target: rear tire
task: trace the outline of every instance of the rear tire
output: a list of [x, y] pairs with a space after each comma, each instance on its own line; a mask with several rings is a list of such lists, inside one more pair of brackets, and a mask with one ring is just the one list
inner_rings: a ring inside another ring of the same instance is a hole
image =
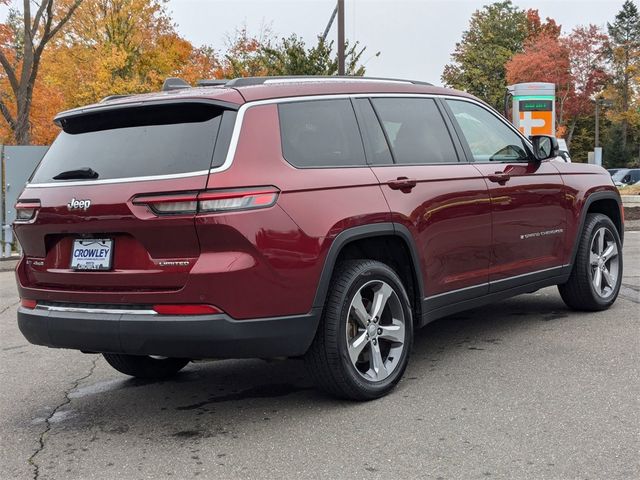
[[371, 260], [350, 260], [338, 265], [332, 279], [322, 318], [312, 344], [305, 356], [305, 364], [317, 387], [333, 396], [355, 400], [370, 400], [384, 396], [394, 388], [402, 376], [407, 365], [413, 336], [413, 322], [411, 308], [405, 288], [397, 274], [385, 264]]
[[613, 304], [617, 297], [621, 285], [623, 266], [622, 247], [618, 231], [612, 221], [607, 216], [600, 214], [587, 214], [583, 230], [580, 234], [578, 250], [569, 279], [566, 283], [558, 286], [561, 297], [567, 306], [574, 310], [589, 311], [598, 311], [607, 309]]
[[155, 358], [148, 356], [141, 356], [118, 354], [112, 354], [104, 353], [103, 356], [108, 363], [115, 369], [124, 374], [138, 378], [151, 379], [159, 379], [171, 377], [177, 373], [185, 366], [189, 363], [189, 359], [169, 358]]

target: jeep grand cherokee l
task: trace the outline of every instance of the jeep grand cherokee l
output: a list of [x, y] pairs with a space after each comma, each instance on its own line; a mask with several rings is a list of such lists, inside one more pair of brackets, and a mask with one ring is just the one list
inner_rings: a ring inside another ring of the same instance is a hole
[[34, 344], [99, 353], [120, 372], [139, 377], [163, 377], [176, 373], [192, 359], [303, 357], [317, 386], [337, 396], [363, 400], [383, 396], [395, 386], [407, 366], [414, 330], [440, 317], [555, 284], [569, 307], [582, 310], [605, 310], [616, 300], [622, 276], [623, 213], [618, 193], [606, 171], [598, 166], [549, 161], [558, 153], [553, 137], [525, 138], [495, 111], [470, 95], [417, 82], [335, 78], [241, 78], [216, 86], [175, 88], [158, 93], [117, 98], [59, 114], [55, 120], [62, 130], [20, 196], [15, 232], [25, 253], [16, 270], [21, 303], [17, 316], [21, 332]]

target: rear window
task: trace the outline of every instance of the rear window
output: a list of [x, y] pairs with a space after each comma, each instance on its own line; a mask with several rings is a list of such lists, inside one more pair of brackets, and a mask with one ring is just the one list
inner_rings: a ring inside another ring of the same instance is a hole
[[282, 141], [283, 155], [288, 162], [297, 167], [337, 167], [365, 165], [364, 150], [354, 111], [350, 100], [318, 100], [299, 102], [285, 103], [279, 104], [279, 112]]
[[[98, 174], [96, 180], [178, 174], [209, 170], [212, 165], [214, 149], [224, 111], [219, 107], [207, 104], [182, 104], [160, 105], [109, 110], [63, 119], [62, 123], [63, 129], [42, 160], [30, 183], [65, 182], [53, 178], [64, 172], [86, 169], [91, 169]], [[230, 116], [235, 118], [235, 112], [228, 112]], [[223, 155], [215, 155], [222, 160]]]

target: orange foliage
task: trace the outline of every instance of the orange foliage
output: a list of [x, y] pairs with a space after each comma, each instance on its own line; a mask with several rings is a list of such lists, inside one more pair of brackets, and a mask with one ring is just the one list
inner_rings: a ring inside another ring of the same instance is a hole
[[[166, 77], [179, 76], [193, 84], [199, 79], [221, 77], [223, 73], [213, 50], [206, 48], [195, 48], [190, 42], [179, 36], [165, 8], [165, 0], [85, 0], [64, 29], [64, 33], [48, 46], [43, 55], [39, 74], [35, 84], [31, 115], [31, 142], [35, 144], [50, 144], [59, 131], [52, 121], [55, 115], [60, 111], [95, 102], [111, 94], [139, 93], [159, 90]], [[0, 46], [8, 56], [14, 51], [9, 46], [14, 45], [13, 30], [4, 22], [0, 27]], [[16, 106], [6, 76], [0, 75], [0, 94], [10, 110]], [[0, 120], [0, 142], [12, 143], [12, 134], [6, 122]], [[58, 0], [62, 3], [72, 0]]]

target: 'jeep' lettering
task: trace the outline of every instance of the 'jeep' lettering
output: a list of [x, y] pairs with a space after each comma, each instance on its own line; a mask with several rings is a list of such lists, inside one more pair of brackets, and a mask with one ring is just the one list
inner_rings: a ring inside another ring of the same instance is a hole
[[71, 210], [78, 209], [82, 210], [86, 210], [90, 207], [91, 203], [91, 200], [78, 200], [74, 198], [73, 197], [67, 205], [68, 209]]

